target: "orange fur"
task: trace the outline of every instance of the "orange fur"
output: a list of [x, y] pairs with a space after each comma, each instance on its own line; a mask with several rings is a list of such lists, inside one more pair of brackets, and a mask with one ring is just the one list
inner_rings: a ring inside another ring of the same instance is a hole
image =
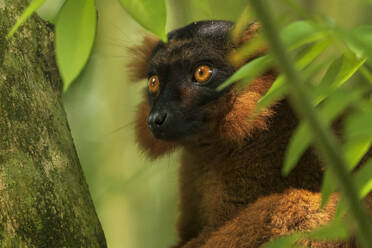
[[[259, 199], [254, 203], [239, 211], [233, 219], [225, 222], [222, 226], [215, 230], [206, 231], [203, 235], [195, 238], [190, 241], [185, 245], [181, 244], [175, 247], [191, 248], [196, 247], [206, 248], [245, 247], [259, 247], [266, 242], [272, 240], [272, 238], [283, 234], [284, 233], [288, 234], [300, 230], [310, 230], [320, 225], [328, 222], [332, 219], [337, 200], [334, 196], [327, 206], [322, 210], [319, 209], [321, 198], [320, 194], [298, 189], [289, 189], [280, 194], [273, 194]], [[301, 245], [311, 245], [311, 247], [348, 247], [348, 243], [344, 244], [341, 242], [329, 242], [326, 245], [324, 242], [302, 241]]]
[[[222, 140], [228, 141], [228, 143], [242, 143], [247, 137], [251, 137], [253, 133], [259, 130], [267, 130], [267, 120], [274, 112], [270, 109], [262, 109], [259, 113], [255, 113], [258, 101], [262, 96], [271, 86], [276, 77], [272, 74], [267, 74], [254, 80], [247, 89], [238, 90], [238, 92], [234, 92], [233, 102], [229, 103], [230, 110], [225, 114], [221, 120], [217, 121], [218, 129], [217, 134], [220, 138]], [[220, 109], [222, 104], [217, 104], [216, 107]]]

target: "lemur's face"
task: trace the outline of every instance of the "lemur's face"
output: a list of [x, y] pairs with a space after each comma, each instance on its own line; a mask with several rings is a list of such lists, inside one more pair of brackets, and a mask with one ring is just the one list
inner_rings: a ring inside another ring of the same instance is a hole
[[214, 22], [201, 22], [187, 26], [181, 29], [171, 32], [168, 37], [168, 43], [159, 42], [152, 52], [152, 55], [148, 64], [148, 101], [151, 108], [150, 112], [147, 118], [147, 124], [154, 137], [170, 141], [178, 140], [184, 137], [201, 131], [211, 117], [208, 109], [225, 91], [217, 91], [217, 87], [223, 83], [234, 71], [231, 65], [227, 63], [226, 56], [229, 49], [228, 40], [228, 34], [232, 24], [224, 21]]

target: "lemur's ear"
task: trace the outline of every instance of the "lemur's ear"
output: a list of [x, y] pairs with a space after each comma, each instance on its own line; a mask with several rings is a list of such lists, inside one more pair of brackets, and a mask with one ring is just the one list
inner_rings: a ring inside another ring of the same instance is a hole
[[128, 64], [130, 79], [132, 81], [138, 81], [147, 77], [147, 71], [148, 63], [151, 57], [152, 53], [152, 52], [157, 44], [158, 44], [159, 40], [158, 38], [152, 35], [148, 35], [143, 38], [142, 44], [133, 46], [128, 49], [130, 54], [131, 54], [131, 59], [129, 63]]
[[[239, 27], [235, 27], [232, 31], [232, 41], [234, 48], [229, 55], [229, 62], [236, 68], [240, 67], [246, 63], [256, 58], [261, 56], [267, 52], [267, 46], [265, 42], [262, 42], [261, 31], [261, 26], [259, 22], [254, 22], [249, 24], [243, 29]], [[250, 43], [255, 41], [255, 39], [260, 42], [254, 43], [254, 48], [246, 49], [246, 47], [251, 45]]]
[[143, 102], [138, 105], [137, 113], [135, 125], [136, 125], [135, 130], [136, 139], [142, 151], [151, 159], [155, 159], [163, 156], [164, 155], [174, 151], [176, 147], [176, 144], [157, 139], [154, 138], [151, 133], [147, 126], [147, 117], [150, 111], [150, 107], [148, 103], [144, 100]]
[[260, 23], [256, 22], [252, 22], [254, 23], [250, 23], [244, 31], [243, 31], [239, 40], [239, 44], [237, 45], [241, 45], [256, 37], [258, 35], [261, 28], [261, 27]]

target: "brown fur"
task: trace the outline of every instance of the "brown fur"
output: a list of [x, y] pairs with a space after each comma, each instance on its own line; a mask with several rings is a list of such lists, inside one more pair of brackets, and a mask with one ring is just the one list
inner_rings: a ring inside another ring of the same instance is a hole
[[131, 61], [128, 65], [128, 70], [131, 81], [138, 81], [147, 77], [147, 65], [150, 58], [152, 52], [159, 40], [158, 38], [152, 35], [148, 35], [144, 37], [144, 38], [141, 45], [134, 46], [130, 48], [129, 47], [129, 52], [132, 56], [133, 59]]
[[[174, 150], [177, 145], [183, 150], [179, 175], [180, 195], [180, 214], [177, 226], [181, 241], [173, 248], [257, 248], [276, 237], [298, 231], [307, 231], [327, 223], [332, 219], [337, 201], [337, 197], [333, 196], [329, 203], [323, 210], [319, 209], [321, 199], [320, 190], [323, 173], [323, 166], [312, 150], [308, 150], [288, 177], [281, 176], [281, 169], [289, 140], [298, 123], [298, 120], [286, 100], [282, 100], [269, 108], [258, 113], [254, 112], [258, 100], [270, 87], [276, 76], [274, 72], [268, 72], [252, 82], [250, 86], [242, 90], [232, 89], [216, 101], [207, 106], [210, 118], [206, 120], [208, 124], [203, 132], [189, 137], [177, 143], [170, 143], [153, 138], [146, 126], [146, 119], [149, 112], [149, 106], [145, 101], [139, 105], [136, 133], [138, 142], [144, 151], [153, 159]], [[345, 247], [357, 247], [353, 240], [345, 242], [323, 242], [303, 241], [302, 244], [308, 247], [326, 248]], [[183, 94], [191, 94], [186, 89]], [[371, 196], [368, 204], [372, 206]]]
[[[216, 133], [220, 140], [230, 143], [242, 143], [247, 137], [251, 137], [253, 133], [259, 130], [267, 130], [267, 119], [273, 115], [273, 111], [269, 109], [264, 109], [259, 113], [255, 113], [257, 102], [261, 97], [263, 93], [267, 91], [270, 87], [275, 78], [275, 76], [271, 74], [266, 74], [252, 81], [248, 88], [238, 92], [234, 91], [234, 96], [232, 102], [225, 104], [230, 108], [217, 123], [218, 129]], [[214, 108], [220, 108], [225, 105], [223, 102], [218, 104], [214, 104]]]

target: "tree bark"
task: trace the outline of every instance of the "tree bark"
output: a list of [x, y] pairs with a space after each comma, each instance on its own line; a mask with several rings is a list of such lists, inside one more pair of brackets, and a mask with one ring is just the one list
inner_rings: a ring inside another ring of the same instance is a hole
[[95, 211], [73, 142], [62, 103], [61, 96], [62, 83], [56, 67], [53, 47], [54, 35], [52, 28], [45, 22], [35, 15], [26, 22], [9, 41], [5, 39], [6, 34], [28, 4], [27, 0], [0, 0], [0, 247], [106, 247], [106, 241], [99, 221]]

